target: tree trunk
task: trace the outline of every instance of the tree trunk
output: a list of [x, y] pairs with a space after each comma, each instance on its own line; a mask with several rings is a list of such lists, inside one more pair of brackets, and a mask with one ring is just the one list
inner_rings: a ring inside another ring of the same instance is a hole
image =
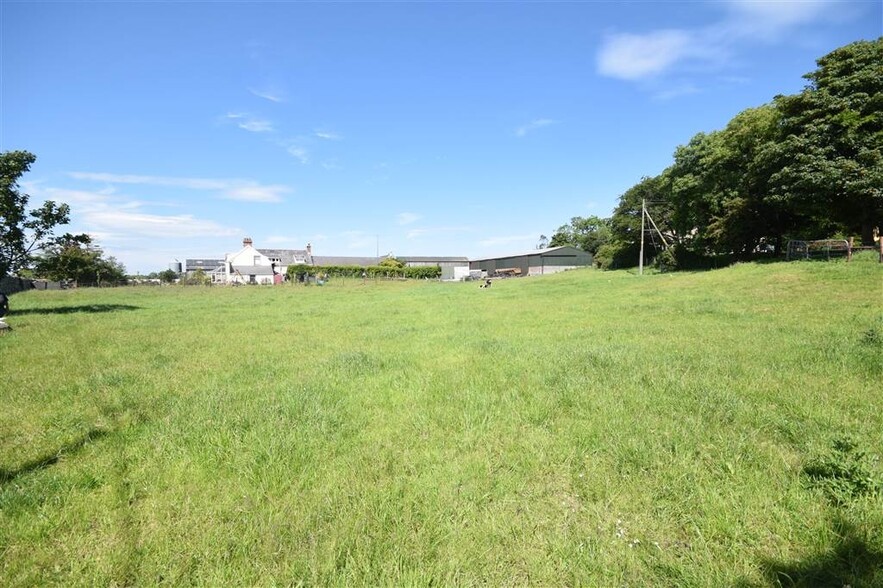
[[862, 233], [861, 237], [863, 246], [873, 246], [875, 245], [873, 232], [875, 227], [871, 221], [866, 221], [862, 223]]

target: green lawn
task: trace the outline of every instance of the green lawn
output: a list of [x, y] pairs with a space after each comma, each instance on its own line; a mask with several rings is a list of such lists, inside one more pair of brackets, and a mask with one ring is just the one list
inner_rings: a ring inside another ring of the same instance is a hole
[[[328, 286], [131, 288], [23, 293], [12, 297], [11, 331], [0, 336], [0, 586], [237, 585], [839, 586], [883, 586], [883, 499], [879, 492], [883, 451], [883, 270], [870, 255], [853, 261], [744, 264], [710, 272], [637, 276], [627, 272], [574, 271], [552, 276], [498, 281], [488, 290], [471, 283], [332, 281]], [[827, 455], [828, 477], [807, 473]], [[856, 449], [836, 452], [833, 443], [848, 437]]]

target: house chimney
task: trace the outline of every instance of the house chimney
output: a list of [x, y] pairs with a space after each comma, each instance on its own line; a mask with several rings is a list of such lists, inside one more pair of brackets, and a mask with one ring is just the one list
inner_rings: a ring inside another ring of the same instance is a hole
[[245, 247], [252, 246], [253, 242], [251, 238], [249, 237], [245, 237], [243, 240], [243, 247]]
[[311, 256], [312, 254], [312, 250], [311, 245], [309, 242], [306, 246], [306, 252], [308, 256]]

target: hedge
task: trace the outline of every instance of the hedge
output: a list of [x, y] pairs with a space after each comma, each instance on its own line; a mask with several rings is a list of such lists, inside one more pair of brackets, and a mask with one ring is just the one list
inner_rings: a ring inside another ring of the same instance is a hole
[[441, 275], [441, 266], [420, 266], [396, 268], [385, 266], [373, 266], [365, 267], [352, 265], [342, 266], [311, 266], [300, 264], [288, 267], [286, 274], [288, 279], [292, 281], [300, 281], [305, 276], [322, 276], [326, 274], [331, 277], [351, 277], [355, 278], [362, 277], [363, 273], [372, 278], [379, 277], [421, 279], [438, 279]]

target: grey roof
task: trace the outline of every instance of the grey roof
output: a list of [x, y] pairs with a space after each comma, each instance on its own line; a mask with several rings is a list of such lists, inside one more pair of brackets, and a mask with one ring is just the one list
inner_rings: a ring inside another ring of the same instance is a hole
[[471, 261], [485, 261], [499, 259], [506, 259], [518, 257], [523, 257], [541, 255], [548, 255], [556, 252], [565, 253], [561, 250], [572, 250], [571, 255], [580, 254], [591, 255], [589, 253], [577, 248], [570, 246], [560, 246], [542, 249], [538, 249], [523, 253], [502, 255], [471, 259]]
[[377, 265], [382, 258], [372, 257], [358, 257], [336, 256], [316, 256], [312, 256], [313, 264], [319, 266], [356, 266], [365, 267]]
[[242, 276], [255, 275], [273, 275], [273, 268], [269, 266], [257, 265], [259, 266], [251, 265], [233, 265], [232, 267], [234, 274], [237, 270]]
[[280, 258], [280, 265], [293, 265], [299, 263], [296, 258], [300, 258], [306, 260], [305, 263], [310, 264], [310, 257], [306, 250], [280, 249], [257, 249], [258, 252], [270, 258]]
[[468, 263], [469, 259], [467, 257], [435, 256], [396, 256], [397, 259], [403, 262], [461, 262]]
[[201, 258], [199, 259], [185, 259], [184, 268], [185, 271], [195, 271], [196, 269], [213, 270], [223, 266], [225, 262], [223, 259], [215, 259]]

